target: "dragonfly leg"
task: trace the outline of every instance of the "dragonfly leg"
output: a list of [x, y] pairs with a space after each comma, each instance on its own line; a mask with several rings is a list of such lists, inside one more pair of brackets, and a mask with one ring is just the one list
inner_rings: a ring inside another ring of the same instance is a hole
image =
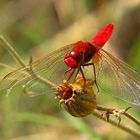
[[68, 69], [69, 70], [65, 71], [64, 76], [69, 72], [72, 70], [73, 70], [67, 80], [68, 82], [70, 80], [76, 69], [77, 68], [71, 69], [72, 68]]
[[81, 66], [88, 66], [92, 65], [93, 66], [94, 78], [94, 82], [96, 86], [97, 90], [98, 93], [99, 91], [99, 89], [96, 78], [96, 71], [94, 63], [88, 63]]
[[[72, 68], [71, 68], [66, 71], [65, 71], [64, 75], [70, 72], [71, 71], [72, 71], [70, 75], [67, 80], [68, 82], [70, 80], [74, 73], [76, 71], [75, 77], [78, 77], [77, 76], [79, 72], [80, 71], [82, 75], [84, 82], [85, 83], [86, 83], [86, 79], [84, 75], [83, 71], [81, 67], [81, 63], [80, 63], [77, 68]], [[74, 79], [73, 83], [74, 82], [76, 78]], [[76, 70], [77, 69], [77, 72]]]
[[84, 82], [85, 83], [86, 83], [86, 79], [84, 75], [84, 73], [80, 65], [79, 70], [81, 72]]

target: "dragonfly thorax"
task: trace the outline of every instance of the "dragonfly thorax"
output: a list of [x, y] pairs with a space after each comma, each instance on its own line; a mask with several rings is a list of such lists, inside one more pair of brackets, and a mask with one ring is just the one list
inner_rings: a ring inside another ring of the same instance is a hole
[[69, 67], [72, 68], [76, 68], [80, 65], [84, 64], [89, 61], [90, 61], [94, 54], [95, 54], [96, 50], [96, 48], [91, 44], [87, 42], [85, 42], [79, 41], [75, 43], [73, 48], [72, 51], [71, 51], [68, 53], [66, 55], [64, 59], [65, 64]]

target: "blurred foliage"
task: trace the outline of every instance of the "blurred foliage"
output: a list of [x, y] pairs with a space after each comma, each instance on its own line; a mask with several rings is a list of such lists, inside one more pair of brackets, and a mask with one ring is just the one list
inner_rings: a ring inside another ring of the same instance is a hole
[[[20, 55], [28, 64], [29, 60], [29, 55], [33, 55], [33, 59], [39, 58], [63, 46], [79, 40], [87, 40], [101, 27], [107, 23], [112, 22], [115, 24], [115, 31], [112, 37], [110, 46], [115, 46], [110, 49], [117, 55], [120, 55], [136, 68], [140, 69], [140, 64], [139, 60], [140, 52], [140, 34], [139, 30], [140, 24], [139, 19], [140, 11], [139, 7], [140, 3], [139, 0], [130, 1], [124, 0], [125, 1], [117, 0], [119, 1], [109, 0], [83, 0], [79, 1], [69, 0], [70, 1], [62, 0], [39, 0], [6, 0], [4, 1], [0, 0], [0, 32], [5, 35], [8, 40], [15, 48]], [[112, 126], [105, 123], [93, 116], [92, 115], [81, 119], [75, 118], [69, 115], [62, 109], [57, 100], [54, 99], [54, 96], [51, 91], [45, 94], [31, 98], [24, 94], [22, 88], [18, 87], [13, 90], [11, 94], [7, 97], [2, 92], [0, 95], [0, 140], [18, 140], [27, 139], [31, 140], [56, 139], [62, 139], [101, 140], [101, 139], [108, 140], [114, 140], [123, 139], [127, 140], [134, 139], [133, 137]], [[125, 108], [131, 105], [124, 102], [104, 94], [98, 94], [97, 99], [98, 103], [108, 106], [121, 108]], [[19, 66], [1, 44], [0, 46], [0, 62], [10, 65], [13, 69], [19, 67]], [[133, 115], [140, 119], [140, 112], [139, 108], [134, 106], [130, 111]], [[2, 78], [11, 69], [1, 66], [0, 74]], [[134, 14], [138, 22], [133, 21]], [[132, 43], [125, 43], [129, 40], [132, 40]], [[137, 27], [138, 28], [132, 28], [130, 31], [130, 27]], [[136, 9], [136, 12], [132, 12]], [[125, 123], [131, 123], [127, 121]], [[134, 35], [133, 33], [137, 31]]]
[[131, 49], [130, 49], [128, 61], [130, 64], [138, 69], [140, 69], [139, 57], [140, 55], [140, 34], [135, 40]]

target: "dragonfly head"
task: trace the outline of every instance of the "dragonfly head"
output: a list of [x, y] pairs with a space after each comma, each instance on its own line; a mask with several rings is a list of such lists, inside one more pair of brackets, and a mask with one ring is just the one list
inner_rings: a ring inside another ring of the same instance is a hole
[[79, 55], [78, 52], [74, 51], [69, 52], [71, 53], [66, 54], [65, 58], [64, 59], [65, 64], [69, 67], [72, 68], [76, 68], [77, 67], [79, 62], [80, 62], [80, 58], [78, 62]]

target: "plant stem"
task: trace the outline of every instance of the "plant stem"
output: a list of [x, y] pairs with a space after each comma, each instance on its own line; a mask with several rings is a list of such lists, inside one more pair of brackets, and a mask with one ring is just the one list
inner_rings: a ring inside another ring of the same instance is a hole
[[104, 111], [110, 114], [115, 114], [113, 113], [114, 111], [118, 113], [118, 115], [123, 115], [127, 117], [127, 118], [131, 120], [139, 126], [140, 126], [140, 121], [138, 120], [134, 117], [128, 113], [127, 114], [127, 110], [130, 108], [127, 109], [119, 110], [111, 108], [109, 108], [101, 106], [98, 105], [96, 109], [102, 111]]
[[18, 54], [10, 43], [1, 35], [0, 36], [0, 41], [1, 41], [3, 45], [14, 58], [18, 63], [19, 61], [19, 64], [23, 67], [25, 67], [24, 61], [20, 58], [19, 54]]
[[1, 66], [5, 68], [7, 68], [11, 70], [14, 70], [12, 67], [6, 64], [0, 63], [0, 67]]
[[138, 125], [140, 126], [140, 121], [139, 121], [131, 115], [129, 113], [125, 112], [124, 111], [124, 115], [130, 119]]
[[129, 134], [134, 135], [132, 136], [136, 137], [140, 139], [140, 133], [136, 131], [133, 129], [121, 124], [118, 125], [118, 123], [114, 121], [109, 119], [107, 122], [106, 117], [105, 119], [102, 115], [95, 111], [94, 113], [93, 111], [93, 115], [100, 119], [113, 125], [116, 127], [117, 127], [126, 132]]
[[[2, 35], [0, 35], [0, 40], [3, 44], [4, 46], [16, 60], [22, 67], [26, 68], [26, 65], [25, 65], [23, 60], [22, 60], [18, 54], [14, 49]], [[108, 123], [109, 123], [116, 126], [120, 128], [124, 131], [131, 134], [136, 137], [139, 138], [140, 138], [140, 134], [134, 130], [127, 127], [123, 125], [122, 124], [118, 125], [117, 124], [115, 121], [109, 120]], [[48, 80], [35, 74], [32, 70], [33, 69], [31, 69], [29, 68], [25, 70], [30, 73], [31, 75], [32, 73], [32, 76], [36, 78], [43, 83], [48, 85], [48, 84], [53, 87], [56, 87], [56, 85]], [[137, 122], [139, 125], [139, 121], [136, 121], [136, 119], [129, 114], [128, 113], [124, 113], [124, 115], [128, 117], [128, 118], [132, 120], [136, 123]], [[93, 112], [93, 116], [94, 115], [100, 119], [104, 120], [105, 121], [107, 120], [101, 115], [99, 115], [101, 114], [97, 112]], [[101, 108], [104, 109], [108, 109], [106, 108]]]

